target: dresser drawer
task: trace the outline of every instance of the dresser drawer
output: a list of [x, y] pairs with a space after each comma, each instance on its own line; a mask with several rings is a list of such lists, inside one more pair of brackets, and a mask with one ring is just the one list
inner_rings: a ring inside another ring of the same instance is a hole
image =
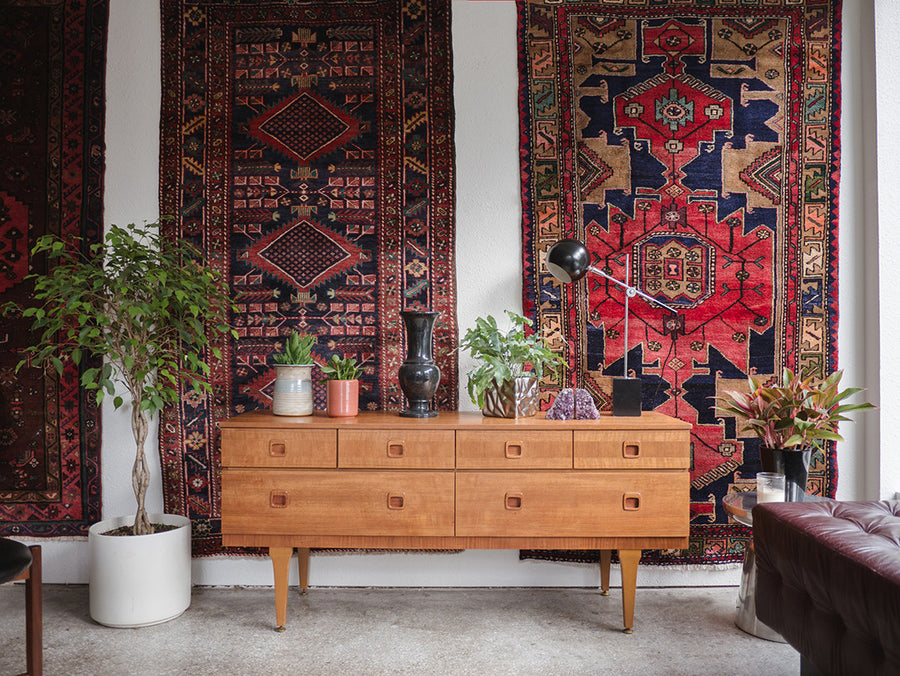
[[223, 428], [221, 450], [223, 467], [265, 467], [336, 468], [337, 448], [337, 432], [333, 429], [319, 429], [287, 430], [275, 428], [260, 429]]
[[631, 431], [574, 431], [574, 469], [688, 469], [690, 462], [689, 450], [690, 436], [689, 430], [635, 430]]
[[554, 537], [618, 537], [659, 536], [686, 537], [688, 533], [689, 509], [689, 472], [647, 471], [537, 472], [466, 472], [457, 472], [456, 495], [456, 536]]
[[470, 431], [462, 430], [457, 432], [456, 453], [458, 469], [572, 469], [572, 432], [534, 431]]
[[222, 479], [222, 531], [226, 534], [313, 535], [418, 536], [453, 536], [454, 472], [420, 472], [296, 470], [238, 470], [224, 469]]
[[341, 429], [338, 433], [338, 467], [345, 468], [450, 469], [454, 468], [454, 432], [450, 430], [413, 430], [405, 429], [387, 430], [353, 429], [347, 430]]

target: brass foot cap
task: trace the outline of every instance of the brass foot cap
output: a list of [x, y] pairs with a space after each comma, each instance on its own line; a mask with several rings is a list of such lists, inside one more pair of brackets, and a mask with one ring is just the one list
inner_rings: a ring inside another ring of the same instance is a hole
[[600, 593], [601, 596], [609, 596], [610, 594], [609, 590], [601, 590]]
[[276, 626], [275, 631], [280, 633], [285, 631], [285, 626], [281, 625], [282, 626]]
[[633, 629], [631, 628], [626, 628], [623, 630], [625, 634], [631, 634], [633, 633]]

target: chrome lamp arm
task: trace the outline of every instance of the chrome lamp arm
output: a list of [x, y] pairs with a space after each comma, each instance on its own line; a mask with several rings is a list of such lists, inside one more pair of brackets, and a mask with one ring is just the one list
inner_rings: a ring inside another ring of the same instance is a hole
[[[559, 241], [548, 250], [545, 261], [545, 266], [554, 277], [564, 283], [570, 283], [580, 279], [590, 272], [608, 280], [621, 287], [625, 290], [625, 309], [624, 332], [625, 347], [624, 352], [624, 376], [628, 375], [628, 331], [629, 299], [636, 295], [641, 297], [650, 303], [660, 306], [677, 315], [678, 311], [669, 305], [643, 292], [626, 282], [617, 279], [590, 264], [590, 255], [583, 243], [573, 239], [564, 239]], [[630, 256], [626, 254], [626, 279], [630, 278]]]

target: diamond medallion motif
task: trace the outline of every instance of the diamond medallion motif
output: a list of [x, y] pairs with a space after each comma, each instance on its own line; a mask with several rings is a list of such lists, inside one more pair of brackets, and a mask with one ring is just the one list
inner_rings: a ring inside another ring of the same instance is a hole
[[636, 263], [634, 272], [637, 286], [649, 294], [668, 304], [686, 308], [695, 307], [711, 295], [715, 286], [715, 251], [709, 244], [694, 236], [677, 233], [658, 232], [639, 240], [634, 246]]
[[249, 130], [251, 135], [292, 159], [307, 163], [355, 139], [360, 133], [360, 123], [351, 115], [342, 110], [314, 91], [304, 90], [298, 94], [286, 99], [251, 122]]
[[302, 218], [270, 234], [245, 252], [246, 260], [265, 272], [300, 291], [306, 291], [347, 269], [359, 260], [359, 250], [342, 237]]

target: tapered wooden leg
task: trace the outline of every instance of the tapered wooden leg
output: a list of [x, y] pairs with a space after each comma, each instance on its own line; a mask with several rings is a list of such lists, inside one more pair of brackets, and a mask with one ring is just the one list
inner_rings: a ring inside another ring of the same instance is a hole
[[299, 579], [299, 585], [300, 593], [304, 596], [307, 592], [308, 587], [310, 548], [297, 548], [298, 557]]
[[618, 550], [622, 573], [623, 599], [623, 612], [624, 632], [630, 634], [633, 630], [633, 624], [635, 601], [637, 571], [638, 565], [641, 555], [641, 550]]
[[276, 619], [276, 631], [284, 631], [286, 622], [286, 616], [289, 566], [293, 548], [289, 547], [269, 547], [269, 554], [273, 564], [275, 593]]
[[609, 596], [610, 580], [611, 556], [612, 551], [610, 550], [600, 550], [601, 594], [604, 596]]
[[26, 658], [27, 672], [29, 676], [41, 676], [42, 672], [42, 565], [41, 548], [38, 544], [29, 548], [32, 556], [32, 561], [26, 582]]

